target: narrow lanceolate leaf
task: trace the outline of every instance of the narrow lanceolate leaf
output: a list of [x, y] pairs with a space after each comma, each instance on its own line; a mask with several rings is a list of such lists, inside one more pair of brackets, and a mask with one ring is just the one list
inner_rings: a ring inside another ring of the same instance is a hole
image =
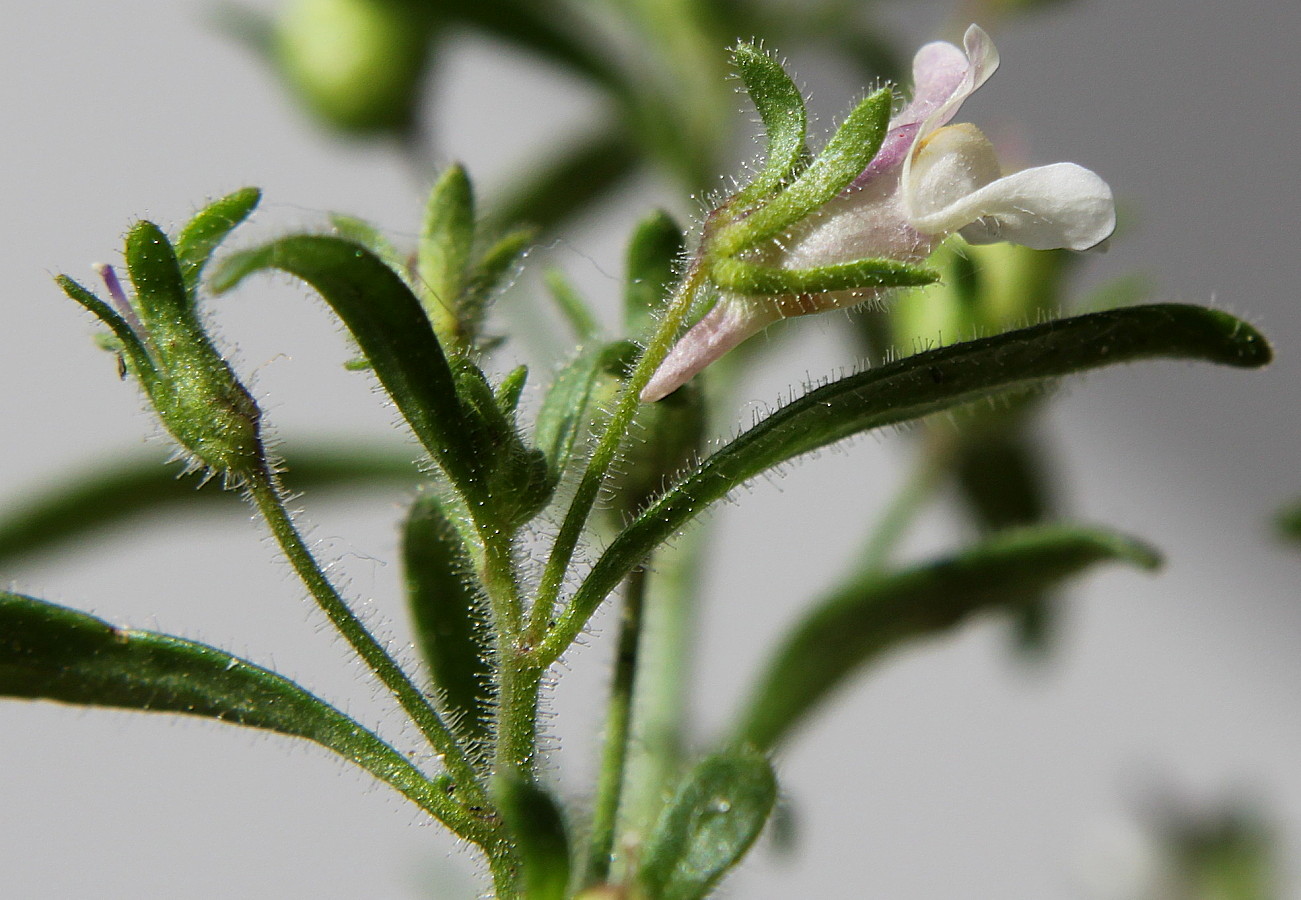
[[434, 186], [427, 201], [417, 254], [417, 271], [419, 279], [428, 295], [427, 305], [431, 318], [444, 333], [454, 333], [457, 304], [464, 286], [465, 273], [469, 265], [475, 234], [475, 203], [471, 183], [463, 167], [454, 164], [443, 172]]
[[0, 592], [0, 696], [201, 716], [312, 740], [351, 760], [439, 817], [452, 808], [445, 791], [419, 773], [402, 755], [353, 720], [288, 679], [211, 646], [160, 633], [117, 628], [90, 615], [25, 596]]
[[404, 528], [403, 553], [408, 603], [414, 623], [417, 643], [428, 665], [441, 712], [474, 756], [478, 758], [489, 743], [493, 704], [493, 668], [484, 601], [474, 586], [472, 559], [434, 493], [425, 493], [416, 499]]
[[379, 258], [395, 272], [409, 282], [408, 271], [408, 262], [403, 252], [390, 241], [380, 228], [362, 219], [344, 214], [332, 213], [329, 217], [334, 233], [345, 240], [361, 245]]
[[305, 280], [322, 295], [347, 326], [378, 377], [420, 441], [461, 489], [473, 492], [478, 460], [446, 357], [419, 302], [401, 278], [371, 252], [354, 243], [332, 236], [296, 235], [226, 258], [213, 282], [216, 291], [228, 290], [250, 275], [261, 270], [278, 269]]
[[710, 277], [720, 288], [746, 295], [772, 295], [815, 294], [844, 290], [919, 286], [934, 283], [940, 276], [934, 270], [889, 259], [866, 259], [808, 269], [786, 269], [757, 265], [732, 257], [718, 259], [710, 268]]
[[[1045, 522], [1052, 516], [1053, 497], [1046, 459], [1023, 412], [1018, 415], [1013, 408], [993, 423], [963, 428], [955, 443], [952, 467], [956, 485], [970, 516], [983, 534]], [[1019, 648], [1034, 654], [1046, 652], [1053, 642], [1057, 604], [1050, 592], [1031, 591], [1019, 606], [1014, 627]]]
[[559, 372], [547, 392], [535, 423], [535, 441], [547, 457], [550, 467], [558, 478], [563, 475], [575, 453], [583, 444], [596, 417], [600, 415], [603, 404], [611, 399], [619, 386], [619, 379], [628, 364], [635, 360], [639, 350], [632, 342], [623, 341], [585, 349]]
[[754, 45], [742, 43], [733, 50], [733, 63], [758, 111], [765, 130], [767, 148], [764, 167], [736, 200], [740, 206], [769, 195], [796, 174], [805, 157], [807, 133], [807, 111], [799, 90], [776, 59]]
[[[159, 457], [131, 457], [62, 479], [55, 488], [0, 506], [0, 568], [38, 554], [81, 545], [127, 521], [202, 509], [247, 510], [239, 493], [224, 490], [221, 479], [206, 478], [202, 473], [179, 473]], [[389, 486], [410, 488], [423, 477], [407, 448], [388, 449], [370, 445], [329, 444], [317, 446], [302, 446], [285, 452], [279, 464], [287, 487], [296, 493]]]
[[859, 433], [912, 420], [1010, 390], [1024, 390], [1062, 376], [1114, 364], [1155, 358], [1192, 359], [1244, 368], [1258, 368], [1271, 360], [1270, 346], [1255, 328], [1225, 313], [1204, 308], [1172, 304], [1127, 308], [1054, 321], [992, 337], [925, 352], [828, 384], [793, 401], [711, 455], [698, 468], [648, 506], [607, 548], [575, 595], [545, 647], [544, 657], [554, 660], [582, 628], [584, 622], [627, 573], [693, 517], [748, 480], [779, 464]]
[[961, 554], [896, 573], [868, 573], [843, 586], [822, 601], [787, 636], [755, 686], [742, 713], [736, 733], [736, 743], [770, 750], [784, 740], [837, 688], [870, 663], [916, 639], [943, 633], [975, 614], [995, 609], [1017, 610], [1025, 600], [1101, 562], [1118, 561], [1153, 569], [1160, 560], [1150, 548], [1129, 538], [1099, 530], [1065, 526], [1044, 526], [1002, 533]]
[[232, 231], [250, 215], [260, 201], [260, 189], [249, 187], [220, 198], [197, 213], [183, 229], [175, 244], [175, 248], [186, 290], [194, 298], [203, 271], [217, 247], [227, 238]]
[[705, 759], [690, 773], [661, 816], [645, 848], [639, 879], [648, 896], [664, 900], [697, 900], [706, 896], [714, 885], [739, 862], [763, 828], [776, 799], [776, 782], [770, 762], [758, 752], [742, 750]]
[[844, 121], [823, 150], [790, 186], [746, 218], [722, 229], [710, 248], [720, 256], [729, 256], [781, 233], [839, 194], [864, 170], [878, 151], [886, 133], [892, 100], [891, 91], [887, 88], [876, 92], [861, 102]]
[[565, 818], [559, 805], [551, 795], [537, 783], [508, 776], [501, 776], [496, 779], [493, 792], [507, 829], [510, 833], [521, 864], [522, 896], [532, 900], [562, 900], [566, 897], [571, 871], [571, 853]]
[[167, 358], [166, 337], [178, 330], [191, 330], [192, 305], [184, 284], [175, 252], [168, 238], [157, 225], [147, 220], [136, 224], [127, 235], [125, 253], [127, 266], [131, 281], [135, 289], [137, 310], [147, 329], [159, 344], [159, 354]]
[[157, 382], [158, 374], [155, 364], [141, 339], [119, 313], [78, 282], [64, 275], [56, 276], [56, 282], [68, 297], [93, 314], [110, 329], [129, 367], [147, 390]]

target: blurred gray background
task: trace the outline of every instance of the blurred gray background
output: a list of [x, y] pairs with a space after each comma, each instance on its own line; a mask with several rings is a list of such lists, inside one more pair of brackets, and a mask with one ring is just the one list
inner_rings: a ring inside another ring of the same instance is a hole
[[[1074, 591], [1060, 651], [1045, 667], [1018, 664], [998, 623], [979, 624], [898, 658], [842, 697], [781, 761], [782, 784], [800, 825], [796, 857], [761, 849], [726, 888], [732, 897], [1122, 898], [1145, 864], [1139, 824], [1152, 791], [1170, 789], [1202, 802], [1245, 797], [1279, 826], [1287, 896], [1301, 896], [1301, 556], [1270, 535], [1273, 510], [1301, 491], [1301, 365], [1292, 351], [1301, 323], [1296, 294], [1301, 5], [1280, 0], [1078, 0], [998, 33], [1004, 67], [962, 115], [992, 131], [1016, 126], [1036, 163], [1072, 159], [1103, 174], [1134, 213], [1135, 228], [1089, 264], [1086, 282], [1141, 270], [1157, 282], [1157, 298], [1215, 304], [1263, 326], [1279, 352], [1273, 368], [1256, 374], [1171, 363], [1098, 374], [1066, 385], [1049, 418], [1051, 444], [1080, 517], [1153, 539], [1169, 556], [1159, 577], [1108, 569]], [[3, 313], [0, 416], [7, 425], [0, 499], [54, 484], [77, 464], [145, 446], [164, 457], [166, 444], [109, 357], [91, 345], [92, 323], [50, 283], [55, 271], [89, 279], [91, 262], [116, 260], [122, 234], [136, 215], [174, 226], [207, 198], [254, 183], [267, 197], [245, 240], [321, 225], [328, 210], [348, 211], [413, 238], [422, 187], [390, 151], [328, 142], [293, 110], [259, 64], [207, 25], [208, 0], [48, 1], [11, 8], [0, 63]], [[395, 796], [315, 747], [217, 723], [9, 702], [0, 705], [0, 898], [473, 897], [472, 857]], [[246, 515], [234, 514], [123, 534], [2, 574], [3, 585], [139, 627], [156, 627], [214, 643], [295, 676], [400, 742], [413, 745]], [[901, 441], [864, 438], [744, 491], [717, 517], [719, 558], [710, 573], [695, 707], [705, 734], [721, 722], [767, 644], [839, 567], [904, 467]], [[214, 316], [282, 437], [385, 434], [395, 419], [364, 377], [342, 371], [347, 345], [321, 305], [299, 286], [267, 278], [220, 302]], [[490, 188], [557, 129], [587, 120], [593, 100], [571, 81], [483, 43], [466, 43], [444, 60], [436, 92], [442, 160], [461, 159]], [[374, 623], [404, 642], [394, 563], [401, 491], [361, 504], [304, 500], [313, 536]], [[602, 620], [587, 648], [574, 652], [553, 704], [567, 791], [585, 791], [610, 630]], [[841, 317], [809, 321], [748, 389], [756, 403], [772, 403], [791, 383], [853, 361]], [[596, 295], [615, 293], [626, 226], [656, 197], [648, 196], [553, 249], [555, 258]], [[860, 89], [817, 60], [795, 59], [827, 122]], [[935, 35], [948, 4], [896, 2], [882, 10], [907, 46]], [[916, 550], [952, 542], [954, 529], [938, 514], [917, 535]]]

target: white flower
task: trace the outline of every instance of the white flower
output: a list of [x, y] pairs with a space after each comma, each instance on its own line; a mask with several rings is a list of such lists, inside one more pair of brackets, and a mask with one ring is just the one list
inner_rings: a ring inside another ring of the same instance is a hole
[[[915, 263], [924, 260], [945, 237], [957, 233], [970, 243], [1012, 242], [1036, 249], [1088, 249], [1108, 237], [1116, 225], [1112, 190], [1097, 174], [1073, 163], [1058, 163], [1005, 174], [988, 139], [971, 124], [948, 125], [966, 98], [991, 76], [1000, 62], [990, 37], [975, 24], [965, 33], [963, 49], [945, 42], [928, 43], [917, 52], [913, 65], [914, 92], [911, 101], [892, 118], [883, 144], [865, 170], [842, 192], [776, 240], [759, 261], [768, 266], [794, 270], [829, 266], [870, 257]], [[723, 293], [714, 308], [676, 343], [640, 396], [647, 402], [663, 398], [734, 346], [780, 318], [855, 305], [883, 293], [869, 288], [808, 295], [751, 296]]]

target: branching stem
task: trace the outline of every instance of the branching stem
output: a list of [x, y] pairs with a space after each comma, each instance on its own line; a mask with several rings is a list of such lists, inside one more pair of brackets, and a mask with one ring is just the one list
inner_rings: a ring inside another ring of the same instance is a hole
[[440, 755], [448, 772], [455, 780], [457, 793], [468, 803], [488, 814], [489, 800], [468, 758], [449, 730], [419, 689], [358, 618], [324, 574], [296, 528], [285, 505], [274, 476], [264, 469], [247, 476], [247, 488], [255, 505], [265, 519], [282, 550], [318, 605], [355, 651], [392, 693], [404, 710]]
[[[618, 404], [589, 461], [557, 536], [543, 573], [526, 636], [526, 647], [531, 652], [545, 638], [564, 578], [568, 571], [579, 539], [610, 468], [637, 412], [640, 393], [667, 354], [689, 312], [704, 281], [704, 272], [695, 264], [688, 272], [668, 306], [664, 316], [619, 397]], [[553, 660], [543, 659], [534, 663], [545, 666]]]

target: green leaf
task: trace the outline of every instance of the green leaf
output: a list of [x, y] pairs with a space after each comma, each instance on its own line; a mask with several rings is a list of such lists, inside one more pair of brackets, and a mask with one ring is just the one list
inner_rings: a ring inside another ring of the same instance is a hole
[[156, 224], [142, 220], [132, 228], [126, 237], [126, 259], [128, 271], [136, 293], [136, 307], [146, 329], [154, 338], [161, 357], [165, 360], [171, 356], [167, 351], [168, 337], [176, 331], [197, 333], [197, 323], [192, 323], [193, 313], [191, 299], [183, 281], [179, 264], [170, 240]]
[[79, 283], [64, 275], [56, 276], [56, 282], [68, 297], [93, 314], [110, 329], [124, 355], [125, 361], [147, 391], [151, 390], [158, 380], [159, 376], [156, 366], [142, 340], [119, 313]]
[[717, 256], [732, 256], [769, 238], [775, 237], [809, 215], [843, 191], [869, 164], [879, 149], [887, 130], [893, 94], [888, 88], [883, 88], [862, 101], [848, 116], [823, 150], [789, 187], [747, 217], [727, 226], [718, 233], [710, 248]]
[[504, 775], [494, 781], [494, 796], [508, 829], [512, 835], [522, 868], [523, 896], [531, 900], [563, 900], [567, 895], [571, 866], [570, 845], [564, 816], [559, 805], [538, 783]]
[[706, 896], [712, 887], [739, 862], [759, 834], [776, 801], [776, 782], [770, 762], [762, 755], [749, 750], [713, 756], [703, 760], [685, 780], [672, 801], [665, 808], [645, 848], [639, 878], [648, 896], [663, 900], [697, 900]]
[[759, 295], [815, 294], [844, 290], [918, 286], [935, 282], [939, 276], [936, 271], [890, 259], [865, 259], [808, 269], [786, 269], [757, 265], [732, 257], [717, 259], [710, 268], [710, 277], [720, 288], [742, 294]]
[[210, 646], [161, 633], [117, 628], [90, 615], [25, 596], [0, 591], [0, 696], [193, 715], [313, 740], [365, 769], [438, 816], [450, 807], [443, 789], [424, 777], [402, 755], [352, 719], [284, 677]]
[[638, 143], [622, 123], [609, 123], [570, 143], [548, 158], [533, 161], [524, 177], [510, 184], [490, 208], [489, 221], [505, 226], [529, 225], [543, 235], [553, 233], [567, 221], [590, 210], [626, 182], [637, 170], [642, 158]]
[[584, 343], [598, 339], [601, 333], [601, 326], [596, 316], [581, 294], [576, 289], [563, 271], [555, 267], [550, 267], [543, 272], [543, 280], [548, 292], [579, 342]]
[[467, 417], [458, 397], [448, 361], [419, 302], [401, 278], [371, 252], [354, 243], [332, 236], [296, 235], [227, 257], [214, 280], [214, 290], [227, 291], [253, 273], [267, 269], [279, 269], [304, 280], [317, 290], [345, 323], [378, 377], [422, 444], [462, 491], [475, 495], [483, 493], [476, 476], [482, 465], [480, 450], [472, 441]]
[[434, 185], [426, 204], [417, 255], [417, 273], [426, 298], [424, 306], [440, 335], [457, 334], [457, 311], [471, 257], [475, 234], [475, 204], [472, 186], [466, 171], [459, 165], [452, 165], [445, 170]]
[[175, 248], [186, 290], [192, 298], [196, 296], [202, 273], [216, 248], [228, 237], [230, 233], [250, 215], [261, 199], [261, 191], [250, 186], [225, 196], [210, 204], [193, 217], [182, 231], [175, 244]]
[[1105, 531], [1064, 526], [1044, 526], [1001, 533], [958, 555], [896, 573], [867, 573], [838, 589], [815, 606], [782, 642], [750, 694], [736, 731], [736, 743], [771, 750], [783, 741], [837, 688], [865, 666], [912, 641], [946, 632], [975, 614], [995, 609], [1016, 610], [1026, 596], [1046, 590], [1098, 563], [1118, 560], [1152, 570], [1160, 563], [1155, 552], [1138, 541]]
[[827, 384], [788, 404], [714, 453], [694, 471], [648, 506], [606, 549], [576, 593], [546, 645], [545, 658], [562, 653], [598, 605], [636, 565], [695, 516], [756, 475], [806, 453], [869, 430], [902, 423], [1011, 390], [1025, 390], [1062, 376], [1105, 366], [1154, 358], [1192, 359], [1244, 368], [1261, 367], [1271, 359], [1271, 351], [1263, 336], [1251, 326], [1223, 312], [1199, 307], [1170, 304], [1129, 308], [1052, 321], [1024, 329], [922, 353]]
[[[986, 534], [1041, 522], [1051, 517], [1053, 508], [1051, 482], [1045, 470], [1046, 460], [1023, 414], [1012, 408], [990, 422], [957, 423], [961, 433], [955, 437], [953, 473], [964, 503], [980, 531]], [[1018, 605], [1015, 627], [1018, 646], [1036, 655], [1048, 650], [1052, 643], [1056, 614], [1054, 597], [1042, 591], [1032, 591]]]
[[625, 341], [584, 349], [560, 371], [548, 389], [535, 424], [536, 441], [547, 457], [551, 469], [559, 477], [567, 470], [575, 450], [586, 438], [605, 402], [613, 397], [625, 368], [640, 352], [636, 345]]
[[[0, 521], [0, 567], [11, 566], [42, 553], [84, 546], [97, 536], [116, 533], [120, 525], [152, 515], [208, 508], [246, 510], [239, 493], [224, 490], [221, 480], [208, 478], [197, 472], [179, 473], [162, 458], [133, 456], [101, 467], [55, 479], [57, 486], [19, 501], [7, 503]], [[280, 462], [284, 482], [294, 493], [345, 488], [371, 488], [385, 485], [410, 487], [423, 477], [406, 447], [389, 450], [372, 445], [322, 444], [291, 448]]]
[[805, 159], [807, 134], [807, 110], [799, 90], [777, 60], [753, 44], [742, 43], [732, 51], [732, 61], [762, 119], [766, 135], [767, 147], [764, 167], [734, 201], [740, 206], [748, 206], [751, 202], [768, 196], [794, 176]]
[[[489, 500], [475, 516], [482, 521], [492, 518], [494, 527], [512, 529], [532, 518], [548, 501], [556, 483], [544, 453], [525, 444], [516, 427], [513, 405], [504, 409], [498, 393], [494, 391], [483, 372], [469, 358], [456, 359], [455, 377], [457, 390], [463, 401], [475, 445], [485, 449], [485, 456], [479, 463], [484, 481], [485, 496]], [[510, 396], [510, 384], [503, 384], [505, 395]], [[521, 380], [515, 387], [523, 389]]]
[[519, 403], [528, 378], [528, 366], [520, 365], [505, 376], [494, 391], [494, 397], [498, 406], [506, 417], [514, 417], [518, 410]]
[[674, 283], [684, 250], [684, 237], [680, 228], [667, 213], [657, 210], [642, 220], [635, 230], [628, 246], [626, 258], [626, 284], [624, 294], [625, 335], [635, 338], [648, 333], [655, 316], [664, 308], [667, 295]]
[[342, 214], [331, 213], [329, 219], [335, 233], [345, 240], [361, 245], [383, 261], [391, 269], [409, 283], [407, 260], [402, 253], [377, 226], [362, 219]]
[[490, 303], [504, 287], [507, 279], [512, 277], [537, 235], [532, 228], [520, 228], [504, 234], [489, 246], [470, 269], [461, 300], [460, 316], [461, 325], [471, 339], [477, 339], [484, 316]]
[[492, 651], [485, 602], [475, 584], [473, 560], [434, 492], [422, 493], [413, 504], [404, 529], [403, 554], [408, 602], [414, 622], [417, 643], [428, 665], [445, 719], [465, 742], [473, 758], [480, 757], [489, 745], [494, 702]]

